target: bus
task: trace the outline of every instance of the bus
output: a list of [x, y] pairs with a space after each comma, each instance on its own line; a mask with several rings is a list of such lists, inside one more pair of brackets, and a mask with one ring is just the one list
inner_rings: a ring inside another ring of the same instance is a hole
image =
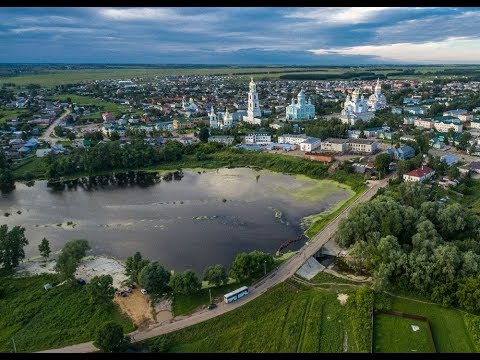
[[240, 288], [224, 295], [224, 300], [227, 304], [237, 300], [244, 296], [249, 294], [249, 292], [248, 287], [244, 286]]

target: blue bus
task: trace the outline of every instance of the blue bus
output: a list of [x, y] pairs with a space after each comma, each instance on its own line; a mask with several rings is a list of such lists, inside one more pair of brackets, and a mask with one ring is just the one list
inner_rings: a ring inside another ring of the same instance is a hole
[[224, 295], [224, 299], [225, 303], [230, 303], [239, 299], [244, 296], [249, 294], [249, 292], [248, 287], [244, 286], [240, 288], [229, 293]]

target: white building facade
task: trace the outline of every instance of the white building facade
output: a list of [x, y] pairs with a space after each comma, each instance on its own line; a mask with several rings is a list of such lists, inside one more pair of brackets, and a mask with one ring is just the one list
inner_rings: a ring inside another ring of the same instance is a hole
[[260, 116], [261, 118], [261, 110], [259, 104], [259, 100], [255, 82], [254, 82], [252, 76], [249, 86], [248, 99], [247, 112], [247, 116], [243, 118], [243, 121], [253, 124], [261, 124]]
[[300, 144], [300, 149], [301, 151], [310, 152], [320, 147], [321, 143], [321, 139], [313, 137], [308, 137], [310, 138], [305, 139], [305, 141], [301, 143]]
[[309, 120], [314, 119], [315, 115], [315, 106], [311, 103], [311, 98], [310, 96], [307, 103], [306, 99], [305, 94], [302, 89], [297, 96], [297, 104], [293, 98], [290, 105], [286, 107], [286, 120]]
[[245, 136], [244, 140], [245, 144], [269, 144], [272, 142], [271, 139], [271, 135], [267, 133], [257, 132], [252, 132], [254, 133], [249, 133]]
[[293, 144], [298, 145], [305, 141], [307, 138], [307, 136], [303, 134], [284, 134], [278, 137], [278, 141], [279, 143], [288, 144]]
[[360, 120], [367, 122], [373, 118], [375, 112], [368, 111], [368, 105], [363, 95], [362, 96], [359, 89], [355, 89], [352, 94], [352, 96], [348, 95], [347, 96], [342, 109], [340, 119], [344, 124], [354, 125]]
[[381, 92], [381, 85], [379, 79], [377, 79], [377, 83], [374, 90], [374, 94], [371, 95], [368, 100], [367, 103], [369, 110], [370, 111], [374, 112], [377, 110], [384, 109], [387, 105], [386, 97]]

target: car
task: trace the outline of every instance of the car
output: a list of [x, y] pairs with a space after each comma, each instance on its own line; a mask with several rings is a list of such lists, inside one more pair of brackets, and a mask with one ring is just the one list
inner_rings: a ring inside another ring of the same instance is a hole
[[129, 287], [132, 289], [135, 289], [136, 287], [136, 285], [132, 283], [132, 285], [131, 283]]
[[128, 293], [132, 293], [132, 289], [129, 287], [127, 287], [124, 291]]
[[141, 289], [141, 293], [144, 295], [148, 294], [147, 293], [147, 290], [145, 289]]
[[126, 297], [127, 295], [127, 293], [123, 291], [121, 291], [120, 294], [121, 297]]
[[208, 306], [208, 310], [212, 310], [218, 307], [217, 306], [216, 304], [211, 304], [209, 305]]
[[86, 283], [86, 281], [84, 279], [78, 278], [76, 280], [79, 285], [85, 285]]

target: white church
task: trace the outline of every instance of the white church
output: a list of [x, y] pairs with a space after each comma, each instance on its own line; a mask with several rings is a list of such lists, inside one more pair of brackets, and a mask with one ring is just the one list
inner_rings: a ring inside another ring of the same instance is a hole
[[194, 103], [193, 98], [190, 98], [189, 101], [188, 106], [185, 100], [185, 97], [183, 97], [182, 100], [182, 109], [193, 113], [198, 111], [198, 106]]
[[221, 129], [231, 127], [233, 123], [233, 118], [231, 114], [229, 113], [228, 109], [226, 109], [221, 120], [217, 114], [215, 114], [213, 106], [212, 105], [211, 112], [207, 115], [209, 115], [209, 120], [210, 128], [217, 129]]
[[314, 119], [315, 115], [315, 106], [311, 103], [311, 98], [310, 96], [307, 103], [306, 99], [305, 94], [302, 88], [297, 97], [297, 104], [292, 97], [292, 101], [290, 105], [286, 107], [286, 120], [309, 120]]
[[255, 82], [254, 82], [252, 76], [249, 86], [248, 99], [247, 116], [243, 116], [243, 121], [252, 124], [257, 124], [257, 125], [261, 124], [261, 110], [259, 104], [259, 100]]
[[381, 92], [381, 86], [378, 78], [374, 92], [367, 101], [364, 96], [358, 88], [354, 90], [351, 96], [347, 94], [341, 113], [340, 120], [345, 124], [353, 125], [360, 120], [367, 122], [373, 118], [375, 111], [386, 107], [386, 98]]

